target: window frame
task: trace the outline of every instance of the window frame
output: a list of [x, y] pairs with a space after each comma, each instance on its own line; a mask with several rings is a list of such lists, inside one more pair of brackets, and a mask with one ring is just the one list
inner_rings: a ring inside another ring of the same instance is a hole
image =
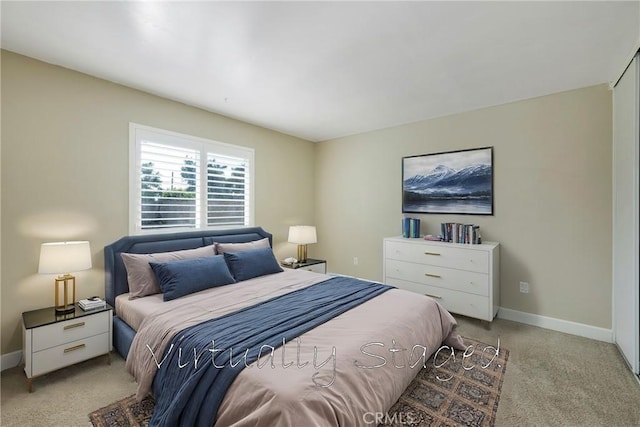
[[[129, 122], [129, 234], [137, 235], [191, 231], [211, 229], [227, 229], [254, 225], [255, 199], [255, 150], [251, 148], [217, 141], [135, 123]], [[147, 229], [142, 228], [142, 189], [140, 184], [142, 163], [141, 150], [143, 140], [151, 141], [175, 147], [199, 151], [199, 187], [196, 196], [196, 222], [195, 227], [186, 226], [182, 227], [153, 228]], [[246, 183], [249, 194], [245, 199], [245, 206], [244, 225], [208, 225], [207, 180], [208, 167], [207, 169], [208, 154], [244, 158], [248, 160], [248, 164], [245, 169], [248, 178]]]

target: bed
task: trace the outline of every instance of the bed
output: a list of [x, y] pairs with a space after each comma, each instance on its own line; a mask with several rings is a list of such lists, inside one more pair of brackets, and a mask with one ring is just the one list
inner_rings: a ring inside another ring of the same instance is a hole
[[[107, 302], [115, 307], [114, 326], [114, 347], [127, 361], [127, 368], [138, 383], [138, 398], [153, 394], [157, 402], [152, 425], [268, 426], [273, 425], [366, 425], [372, 414], [385, 412], [393, 405], [432, 353], [444, 345], [463, 349], [454, 318], [433, 299], [375, 283], [339, 276], [333, 277], [313, 272], [288, 269], [202, 290], [165, 301], [161, 293], [130, 300], [127, 273], [122, 254], [153, 254], [206, 248], [215, 244], [268, 242], [271, 252], [272, 235], [258, 226], [237, 229], [134, 236], [127, 236], [105, 247], [105, 294]], [[216, 347], [216, 341], [222, 336], [229, 341], [222, 347]], [[225, 256], [227, 262], [234, 260], [233, 255]], [[262, 252], [256, 249], [246, 254]]]

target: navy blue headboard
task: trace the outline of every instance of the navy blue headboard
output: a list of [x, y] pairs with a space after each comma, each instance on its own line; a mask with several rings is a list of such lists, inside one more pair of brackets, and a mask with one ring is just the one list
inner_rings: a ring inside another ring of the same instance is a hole
[[221, 230], [209, 230], [177, 233], [127, 236], [120, 239], [104, 248], [105, 264], [105, 299], [111, 306], [115, 306], [115, 297], [129, 291], [126, 270], [120, 254], [123, 252], [128, 253], [152, 253], [191, 249], [213, 244], [214, 242], [227, 243], [241, 243], [268, 238], [272, 247], [272, 235], [259, 227], [245, 227], [245, 228]]

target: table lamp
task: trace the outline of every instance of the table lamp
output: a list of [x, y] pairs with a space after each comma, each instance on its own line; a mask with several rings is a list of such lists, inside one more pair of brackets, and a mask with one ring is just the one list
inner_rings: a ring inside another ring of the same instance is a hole
[[[63, 242], [43, 243], [41, 247], [38, 273], [43, 274], [59, 274], [54, 283], [55, 289], [55, 309], [56, 313], [69, 313], [75, 311], [75, 277], [69, 273], [90, 269], [92, 267], [91, 258], [90, 246], [88, 241], [74, 241], [70, 242]], [[60, 290], [61, 286], [63, 288], [62, 295]]]
[[315, 226], [291, 226], [289, 229], [288, 242], [298, 244], [297, 251], [297, 256], [298, 262], [305, 262], [307, 259], [307, 244], [317, 243], [317, 235]]

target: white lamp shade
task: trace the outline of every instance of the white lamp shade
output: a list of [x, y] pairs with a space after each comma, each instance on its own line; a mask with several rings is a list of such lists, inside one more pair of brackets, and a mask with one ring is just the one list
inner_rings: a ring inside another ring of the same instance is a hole
[[43, 243], [41, 247], [38, 273], [42, 274], [59, 274], [68, 273], [90, 269], [92, 267], [90, 246], [88, 241], [75, 241], [71, 242], [65, 242]]
[[298, 244], [306, 244], [317, 243], [317, 235], [315, 226], [291, 226], [289, 229], [288, 242]]

